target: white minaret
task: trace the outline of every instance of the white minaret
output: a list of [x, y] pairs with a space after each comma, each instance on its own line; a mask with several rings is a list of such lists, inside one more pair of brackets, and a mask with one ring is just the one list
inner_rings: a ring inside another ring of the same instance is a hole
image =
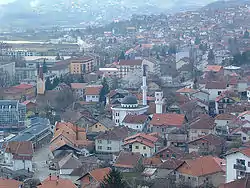
[[146, 65], [143, 65], [143, 84], [141, 88], [143, 92], [143, 105], [147, 105], [147, 90], [146, 75]]
[[156, 110], [156, 114], [162, 114], [163, 108], [163, 92], [161, 91], [157, 91], [159, 92], [155, 92], [155, 98]]

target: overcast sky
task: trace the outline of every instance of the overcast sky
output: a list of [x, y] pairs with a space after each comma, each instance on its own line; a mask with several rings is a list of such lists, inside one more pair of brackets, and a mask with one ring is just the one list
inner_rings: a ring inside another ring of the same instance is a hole
[[0, 4], [4, 4], [15, 1], [16, 0], [0, 0]]

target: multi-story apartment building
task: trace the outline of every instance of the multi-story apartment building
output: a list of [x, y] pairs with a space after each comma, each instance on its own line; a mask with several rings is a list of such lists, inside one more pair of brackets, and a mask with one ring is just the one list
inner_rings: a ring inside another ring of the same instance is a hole
[[82, 57], [84, 58], [79, 58], [73, 59], [70, 61], [69, 72], [72, 74], [82, 74], [91, 73], [94, 69], [95, 65], [95, 61], [94, 58], [90, 57]]
[[0, 129], [21, 129], [25, 127], [26, 108], [26, 107], [24, 104], [20, 103], [16, 100], [0, 100]]
[[122, 78], [126, 76], [130, 72], [132, 72], [138, 70], [142, 70], [142, 64], [143, 60], [139, 59], [137, 60], [119, 60], [121, 61], [117, 62], [116, 67], [118, 69], [117, 76], [120, 78]]

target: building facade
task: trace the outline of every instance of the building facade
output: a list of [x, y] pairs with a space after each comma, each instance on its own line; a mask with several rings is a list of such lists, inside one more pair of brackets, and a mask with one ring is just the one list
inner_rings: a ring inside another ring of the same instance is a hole
[[69, 68], [70, 68], [69, 72], [71, 73], [69, 74], [83, 74], [90, 73], [94, 70], [95, 64], [94, 58], [90, 57], [86, 57], [82, 58], [76, 59], [71, 60]]

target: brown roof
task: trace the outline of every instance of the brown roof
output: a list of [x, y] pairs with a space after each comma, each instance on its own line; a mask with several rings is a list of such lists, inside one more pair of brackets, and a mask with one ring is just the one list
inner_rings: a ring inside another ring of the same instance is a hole
[[211, 81], [213, 82], [207, 82], [205, 86], [205, 89], [226, 89], [227, 87], [227, 83], [225, 82], [215, 81]]
[[137, 65], [142, 65], [142, 60], [120, 60], [118, 63], [118, 65], [126, 65], [130, 66]]
[[71, 88], [74, 89], [85, 89], [87, 85], [87, 83], [71, 83]]
[[107, 131], [106, 131], [97, 136], [96, 139], [111, 140], [122, 140], [126, 138], [129, 134], [129, 129], [126, 127], [116, 127], [111, 130]]
[[22, 185], [22, 182], [12, 179], [10, 179], [0, 178], [0, 188], [19, 188], [20, 185]]
[[103, 182], [104, 178], [110, 173], [111, 169], [112, 168], [106, 167], [108, 168], [101, 168], [95, 169], [87, 173], [78, 179], [79, 180], [86, 176], [87, 175], [89, 175], [93, 177], [96, 181], [100, 183]]
[[161, 149], [157, 152], [154, 154], [156, 155], [167, 150], [171, 150], [173, 152], [182, 156], [184, 155], [184, 152], [178, 148], [170, 145], [170, 146], [165, 147]]
[[227, 183], [220, 185], [219, 188], [250, 188], [250, 181], [249, 177], [245, 177], [245, 178], [240, 179]]
[[195, 119], [190, 123], [190, 129], [214, 129], [215, 125], [216, 125], [214, 121], [215, 121], [214, 118], [213, 118], [206, 114], [204, 114]]
[[148, 158], [143, 158], [143, 165], [146, 166], [160, 166], [158, 165], [162, 164], [162, 160], [160, 158], [156, 157], [152, 157]]
[[100, 91], [101, 91], [102, 85], [94, 85], [96, 86], [92, 85], [94, 86], [87, 86], [85, 90], [85, 95], [99, 95]]
[[41, 188], [60, 188], [58, 187], [63, 188], [76, 188], [78, 187], [74, 184], [68, 179], [63, 179], [59, 177], [54, 176], [50, 176], [52, 177], [49, 177], [40, 183], [42, 184], [36, 187]]
[[167, 160], [162, 163], [159, 167], [159, 168], [164, 169], [174, 170], [175, 169], [183, 163], [184, 161], [182, 160], [171, 158]]
[[179, 173], [185, 174], [197, 177], [204, 176], [217, 173], [220, 172], [225, 172], [225, 160], [217, 157], [210, 156], [206, 156], [204, 157], [200, 157], [193, 160], [187, 160], [180, 166], [176, 169]]
[[232, 115], [234, 114], [225, 113], [223, 114], [218, 114], [215, 118], [215, 120], [232, 120], [236, 118], [238, 116]]
[[152, 120], [151, 120], [150, 124], [154, 126], [172, 126], [181, 127], [185, 121], [185, 115], [183, 114], [172, 114], [169, 113], [165, 114], [153, 114]]
[[138, 124], [144, 124], [148, 118], [148, 116], [143, 114], [137, 115], [127, 114], [124, 119], [123, 122], [123, 123]]
[[205, 71], [209, 71], [218, 72], [224, 67], [217, 65], [208, 65], [205, 70]]
[[140, 153], [136, 153], [130, 152], [121, 151], [114, 165], [112, 166], [123, 168], [134, 168], [138, 163], [141, 158], [142, 157]]
[[197, 92], [197, 90], [190, 88], [182, 88], [176, 91], [178, 93], [193, 93]]
[[5, 152], [8, 153], [12, 153], [14, 155], [25, 155], [32, 156], [33, 154], [33, 146], [31, 141], [19, 141], [21, 142], [15, 141], [11, 141], [7, 143], [5, 147]]
[[221, 138], [217, 136], [212, 134], [208, 134], [208, 135], [203, 136], [189, 142], [190, 144], [198, 141], [204, 140], [208, 142], [213, 145], [218, 146], [222, 145], [223, 143], [223, 139], [221, 139]]
[[77, 168], [81, 166], [81, 163], [76, 156], [73, 155], [73, 153], [70, 153], [70, 154], [62, 158], [58, 163], [60, 169], [73, 169]]

